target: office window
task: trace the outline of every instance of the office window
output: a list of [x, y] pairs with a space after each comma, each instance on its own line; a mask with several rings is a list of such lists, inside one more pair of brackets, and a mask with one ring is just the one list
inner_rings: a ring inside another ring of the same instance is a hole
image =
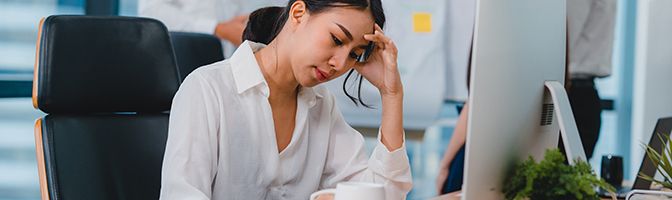
[[138, 10], [137, 11], [138, 5], [138, 1], [140, 0], [119, 0], [119, 15], [126, 16], [137, 16]]
[[32, 73], [35, 53], [35, 44], [37, 35], [39, 20], [43, 17], [55, 14], [84, 14], [84, 0], [0, 0], [0, 72], [28, 72]]
[[[8, 199], [23, 200], [32, 199], [36, 200], [40, 198], [33, 133], [33, 127], [35, 120], [43, 114], [32, 108], [31, 101], [29, 97], [36, 49], [36, 43], [39, 21], [43, 17], [56, 14], [84, 14], [84, 0], [0, 0], [0, 200]], [[17, 93], [22, 98], [1, 98], [10, 96], [15, 97]]]

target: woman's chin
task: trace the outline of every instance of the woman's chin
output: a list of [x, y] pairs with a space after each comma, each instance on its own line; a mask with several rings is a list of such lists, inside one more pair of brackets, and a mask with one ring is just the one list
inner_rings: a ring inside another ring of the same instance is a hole
[[305, 81], [304, 81], [298, 83], [302, 86], [300, 87], [314, 87], [323, 83], [315, 79], [310, 79]]
[[319, 82], [308, 82], [310, 83], [301, 84], [300, 83], [301, 87], [305, 87], [309, 88], [314, 87], [320, 84]]

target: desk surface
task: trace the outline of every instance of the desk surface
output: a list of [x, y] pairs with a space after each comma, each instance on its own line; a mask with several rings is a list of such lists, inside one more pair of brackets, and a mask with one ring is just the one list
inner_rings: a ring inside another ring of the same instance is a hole
[[432, 198], [431, 200], [460, 200], [460, 192], [458, 191], [459, 192], [455, 192], [439, 196], [439, 197]]
[[[458, 192], [448, 193], [450, 194], [441, 195], [441, 196], [430, 199], [431, 200], [461, 200], [461, 193], [459, 190]], [[600, 200], [612, 200], [609, 198], [603, 198]]]

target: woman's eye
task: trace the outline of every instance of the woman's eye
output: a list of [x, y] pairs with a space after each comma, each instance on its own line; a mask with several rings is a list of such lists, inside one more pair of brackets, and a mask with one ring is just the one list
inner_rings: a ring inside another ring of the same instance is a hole
[[332, 39], [337, 46], [339, 46], [343, 45], [343, 42], [337, 38], [332, 34], [332, 36], [331, 34]]
[[355, 53], [356, 52], [352, 52], [349, 54], [350, 58], [355, 59], [357, 59], [361, 56]]

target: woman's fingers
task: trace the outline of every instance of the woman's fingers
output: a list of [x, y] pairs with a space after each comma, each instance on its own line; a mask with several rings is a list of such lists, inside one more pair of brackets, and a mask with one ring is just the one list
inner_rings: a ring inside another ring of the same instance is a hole
[[382, 32], [383, 32], [381, 27], [376, 23], [374, 23], [374, 29], [379, 31]]
[[365, 39], [369, 41], [374, 42], [376, 46], [381, 47], [379, 48], [384, 48], [385, 43], [383, 41], [383, 37], [382, 39], [380, 35], [373, 33], [375, 34], [369, 34], [364, 36]]
[[333, 200], [334, 196], [335, 195], [319, 195], [316, 200]]
[[376, 23], [375, 26], [375, 30], [373, 34], [368, 34], [363, 36], [366, 40], [374, 42], [378, 48], [385, 49], [389, 49], [396, 53], [397, 51], [396, 45], [394, 43], [390, 38], [386, 36], [380, 27]]
[[392, 40], [386, 36], [382, 33], [382, 31], [377, 30], [372, 34], [367, 34], [363, 37], [366, 37], [364, 38], [370, 41], [386, 43]]

